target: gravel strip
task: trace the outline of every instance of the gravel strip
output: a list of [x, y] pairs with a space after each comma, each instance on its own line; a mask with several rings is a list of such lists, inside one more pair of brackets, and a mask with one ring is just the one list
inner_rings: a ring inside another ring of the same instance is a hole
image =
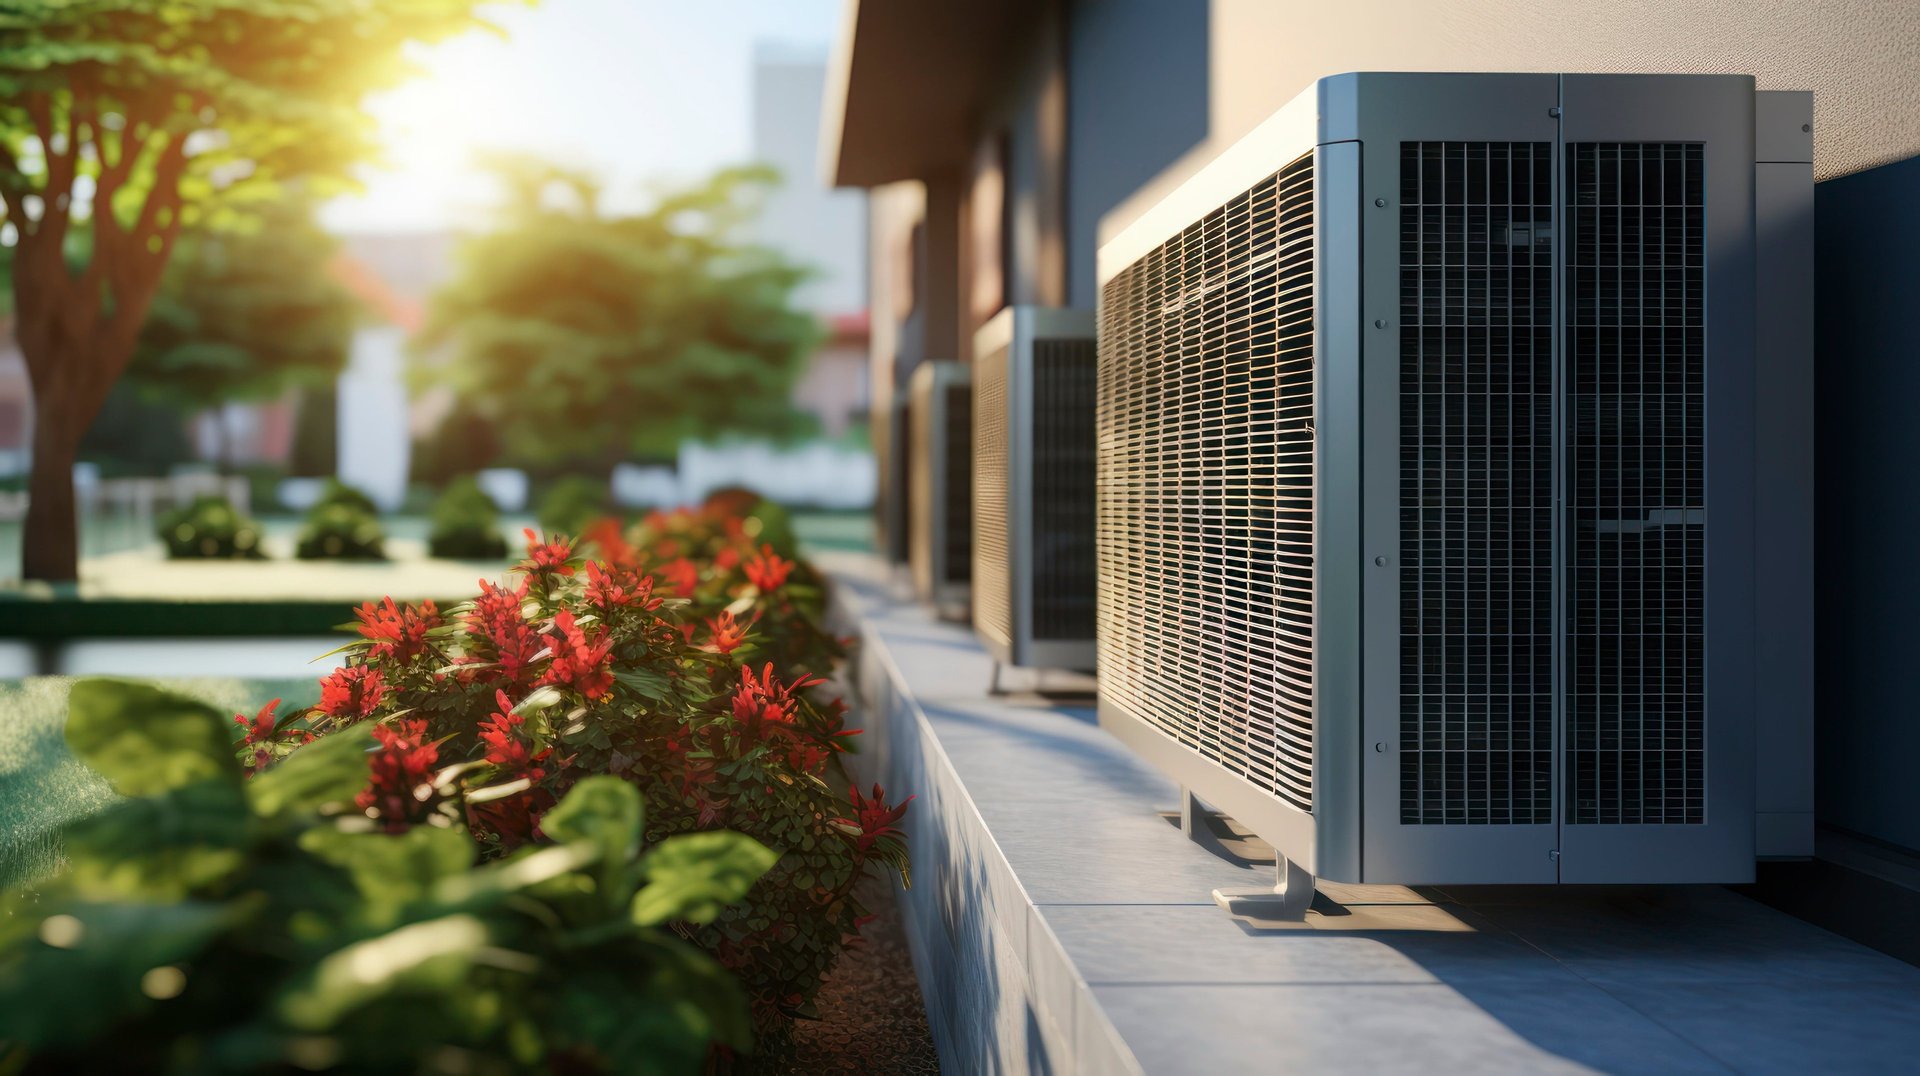
[[915, 973], [890, 877], [869, 877], [855, 890], [860, 900], [876, 917], [863, 928], [861, 940], [843, 953], [816, 1000], [822, 1019], [796, 1023], [791, 1041], [744, 1065], [744, 1072], [760, 1076], [856, 1073], [864, 1075], [913, 1076], [938, 1073], [940, 1068]]

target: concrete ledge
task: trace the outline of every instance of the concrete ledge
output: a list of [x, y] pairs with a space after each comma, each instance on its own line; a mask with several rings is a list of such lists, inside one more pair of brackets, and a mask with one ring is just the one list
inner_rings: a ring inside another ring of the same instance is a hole
[[985, 696], [991, 662], [963, 626], [938, 623], [896, 595], [876, 560], [829, 556], [840, 611], [862, 641], [854, 677], [866, 728], [855, 772], [917, 799], [906, 820], [916, 884], [900, 896], [933, 1032], [947, 1071], [965, 1073], [1198, 1073], [1276, 1071], [1461, 1071], [1860, 1072], [1902, 1069], [1920, 1049], [1920, 970], [1718, 887], [1500, 887], [1435, 890], [1324, 885], [1308, 923], [1270, 930], [1233, 920], [1211, 903], [1210, 890], [1272, 878], [1249, 845], [1201, 846], [1168, 822], [1178, 791], [1096, 726], [1091, 706]]

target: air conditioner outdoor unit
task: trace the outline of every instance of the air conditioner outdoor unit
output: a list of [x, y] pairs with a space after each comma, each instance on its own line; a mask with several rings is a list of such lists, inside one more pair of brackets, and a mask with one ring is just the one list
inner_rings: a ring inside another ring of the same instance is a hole
[[[1361, 883], [1739, 882], [1753, 877], [1755, 855], [1811, 852], [1810, 665], [1810, 429], [1802, 393], [1810, 366], [1811, 96], [1756, 92], [1749, 76], [1350, 74], [1321, 81], [1110, 238], [1100, 250], [1098, 540], [1101, 723], [1190, 790], [1269, 840], [1281, 854], [1281, 911], [1299, 912], [1315, 875]], [[1756, 625], [1756, 592], [1778, 589], [1787, 612]], [[1792, 460], [1793, 474], [1758, 473], [1766, 458]]]
[[902, 385], [895, 393], [886, 412], [885, 439], [878, 452], [881, 475], [879, 514], [879, 550], [890, 565], [906, 565], [910, 560], [911, 468], [909, 461], [911, 387]]
[[1094, 668], [1095, 324], [1090, 311], [1023, 306], [1007, 308], [976, 332], [973, 372], [974, 414], [972, 607], [975, 631], [995, 660], [1005, 664], [1090, 671]]
[[968, 365], [951, 361], [925, 362], [914, 371], [910, 385], [909, 448], [911, 522], [910, 527], [910, 560], [916, 595], [945, 619], [966, 619], [972, 558], [971, 487], [971, 389]]

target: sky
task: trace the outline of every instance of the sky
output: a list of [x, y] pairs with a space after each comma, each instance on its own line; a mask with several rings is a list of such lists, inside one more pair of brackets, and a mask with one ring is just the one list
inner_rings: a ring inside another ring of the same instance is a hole
[[751, 61], [756, 42], [764, 40], [825, 51], [839, 28], [841, 0], [546, 0], [535, 8], [501, 5], [486, 10], [507, 36], [478, 33], [414, 51], [427, 73], [413, 82], [368, 101], [386, 142], [385, 165], [365, 167], [366, 194], [341, 199], [323, 208], [323, 221], [334, 232], [430, 231], [483, 222], [495, 190], [472, 163], [477, 151], [533, 152], [557, 163], [590, 169], [607, 182], [607, 204], [616, 208], [644, 204], [650, 185], [693, 179], [721, 165], [743, 162], [749, 151]]

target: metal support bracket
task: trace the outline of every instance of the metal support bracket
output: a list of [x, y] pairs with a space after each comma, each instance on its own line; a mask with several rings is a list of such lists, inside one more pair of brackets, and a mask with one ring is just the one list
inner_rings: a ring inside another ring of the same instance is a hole
[[1231, 915], [1255, 920], [1301, 922], [1312, 905], [1315, 890], [1314, 877], [1303, 868], [1282, 856], [1276, 856], [1276, 883], [1272, 889], [1254, 888], [1229, 888], [1215, 889], [1212, 894], [1216, 903]]

